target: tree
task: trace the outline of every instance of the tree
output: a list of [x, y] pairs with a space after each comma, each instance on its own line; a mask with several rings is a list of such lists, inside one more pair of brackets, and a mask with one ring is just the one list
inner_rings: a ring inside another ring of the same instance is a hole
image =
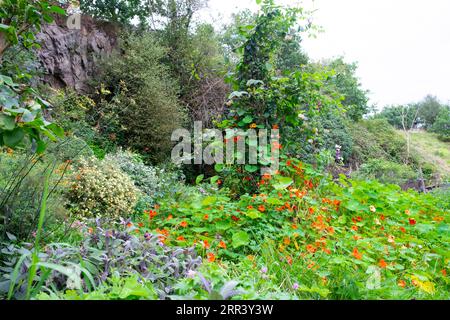
[[450, 107], [448, 106], [447, 106], [442, 108], [435, 121], [431, 129], [431, 131], [437, 133], [440, 139], [444, 141], [450, 141]]
[[369, 112], [368, 101], [368, 91], [363, 89], [361, 84], [355, 73], [358, 67], [356, 63], [346, 63], [341, 57], [326, 63], [325, 64], [333, 69], [337, 74], [329, 80], [331, 83], [336, 86], [338, 92], [345, 97], [342, 103], [346, 108], [346, 115], [351, 119], [355, 121], [361, 120], [363, 116]]
[[427, 95], [422, 101], [418, 103], [418, 108], [420, 109], [419, 114], [420, 121], [424, 126], [425, 129], [428, 129], [432, 127], [441, 111], [444, 107], [435, 96]]
[[127, 35], [121, 41], [120, 46], [121, 52], [117, 52], [102, 63], [97, 80], [99, 90], [96, 98], [98, 102], [90, 113], [90, 119], [104, 137], [111, 139], [118, 145], [135, 150], [146, 156], [149, 161], [158, 162], [166, 159], [172, 147], [171, 135], [174, 130], [182, 127], [183, 111], [177, 100], [177, 85], [169, 75], [168, 68], [161, 61], [167, 52], [149, 32], [141, 35]]
[[416, 127], [417, 120], [418, 116], [420, 110], [417, 105], [410, 104], [410, 105], [403, 106], [400, 110], [402, 129], [405, 135], [407, 144], [407, 156], [406, 161], [409, 161], [410, 156], [411, 140], [411, 130]]
[[138, 19], [141, 24], [145, 26], [147, 23], [147, 19], [149, 16], [148, 8], [142, 0], [80, 0], [80, 8], [82, 12], [97, 19], [118, 23], [125, 26], [130, 26], [134, 19]]

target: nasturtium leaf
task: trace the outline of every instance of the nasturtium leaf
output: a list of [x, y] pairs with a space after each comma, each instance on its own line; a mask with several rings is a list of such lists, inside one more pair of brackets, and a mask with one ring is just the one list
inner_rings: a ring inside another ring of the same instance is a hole
[[288, 188], [292, 183], [293, 185], [293, 179], [288, 177], [275, 176], [277, 181], [273, 186], [276, 190], [282, 190]]
[[250, 239], [249, 235], [245, 232], [244, 231], [240, 231], [232, 235], [232, 244], [234, 248], [237, 248], [243, 246], [248, 245]]
[[3, 134], [3, 141], [6, 146], [13, 148], [17, 146], [23, 140], [25, 136], [25, 131], [21, 128], [17, 128], [11, 131], [5, 131]]
[[202, 175], [197, 176], [196, 181], [197, 186], [199, 184], [203, 181], [204, 177], [203, 173]]
[[253, 173], [257, 171], [258, 171], [259, 167], [258, 169], [258, 166], [252, 165], [245, 165], [245, 170], [248, 172]]
[[10, 131], [14, 130], [16, 124], [15, 121], [15, 117], [4, 114], [0, 114], [0, 129]]
[[248, 115], [242, 120], [245, 124], [249, 124], [253, 122], [253, 118], [251, 116]]

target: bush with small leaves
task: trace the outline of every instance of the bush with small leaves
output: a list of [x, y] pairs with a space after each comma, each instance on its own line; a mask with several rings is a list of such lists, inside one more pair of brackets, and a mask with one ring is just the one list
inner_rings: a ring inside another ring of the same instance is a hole
[[69, 177], [71, 186], [68, 197], [75, 212], [81, 216], [90, 217], [107, 217], [116, 219], [130, 215], [133, 211], [138, 199], [139, 191], [135, 186], [132, 180], [118, 167], [112, 163], [107, 161], [99, 161], [93, 158], [81, 160], [76, 171]]

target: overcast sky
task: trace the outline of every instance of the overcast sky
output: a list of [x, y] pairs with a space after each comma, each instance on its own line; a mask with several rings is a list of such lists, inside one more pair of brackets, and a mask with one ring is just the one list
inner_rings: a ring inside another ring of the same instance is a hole
[[[357, 61], [359, 65], [358, 73], [364, 88], [371, 91], [371, 101], [381, 107], [385, 105], [406, 103], [420, 100], [427, 94], [434, 94], [443, 102], [450, 102], [450, 0], [304, 0], [304, 6], [309, 9], [317, 9], [313, 17], [315, 24], [322, 26], [325, 30], [315, 39], [304, 39], [303, 47], [312, 59], [317, 60], [343, 55], [348, 62]], [[220, 22], [226, 21], [232, 13], [244, 8], [256, 9], [255, 0], [209, 0], [209, 8], [203, 12], [202, 16]], [[278, 0], [281, 2], [293, 4], [299, 1]]]

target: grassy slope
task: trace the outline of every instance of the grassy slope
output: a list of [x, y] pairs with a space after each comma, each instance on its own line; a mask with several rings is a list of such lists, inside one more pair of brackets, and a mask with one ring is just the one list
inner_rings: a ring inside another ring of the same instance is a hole
[[439, 140], [435, 134], [429, 133], [424, 131], [412, 132], [412, 147], [417, 153], [424, 161], [435, 165], [439, 171], [443, 176], [450, 177], [450, 143], [443, 142]]

